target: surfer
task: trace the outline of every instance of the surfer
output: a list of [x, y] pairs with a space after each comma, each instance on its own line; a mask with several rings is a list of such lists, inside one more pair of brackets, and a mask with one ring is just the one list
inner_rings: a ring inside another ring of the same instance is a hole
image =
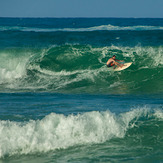
[[111, 58], [108, 60], [106, 65], [108, 66], [106, 67], [114, 67], [115, 69], [115, 65], [122, 68], [123, 66], [124, 65], [117, 62], [115, 61], [123, 62], [123, 60], [117, 60], [115, 55], [113, 55], [112, 58]]

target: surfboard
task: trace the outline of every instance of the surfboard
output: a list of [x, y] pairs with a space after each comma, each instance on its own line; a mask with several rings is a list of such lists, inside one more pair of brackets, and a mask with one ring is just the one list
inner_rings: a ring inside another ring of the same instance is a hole
[[125, 63], [123, 67], [118, 67], [118, 66], [113, 70], [116, 71], [120, 71], [125, 69], [129, 67], [130, 65], [131, 67], [132, 62], [128, 62], [130, 63]]

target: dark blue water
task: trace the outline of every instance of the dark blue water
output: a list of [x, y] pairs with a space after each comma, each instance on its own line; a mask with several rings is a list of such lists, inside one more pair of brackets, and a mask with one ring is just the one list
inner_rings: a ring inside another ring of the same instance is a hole
[[[6, 162], [73, 162], [162, 162], [163, 146], [163, 115], [162, 111], [163, 105], [163, 19], [146, 19], [94, 18], [48, 19], [0, 18], [0, 161]], [[116, 55], [118, 59], [122, 59], [126, 62], [134, 62], [128, 69], [118, 72], [110, 71], [106, 66], [106, 62], [112, 55]]]

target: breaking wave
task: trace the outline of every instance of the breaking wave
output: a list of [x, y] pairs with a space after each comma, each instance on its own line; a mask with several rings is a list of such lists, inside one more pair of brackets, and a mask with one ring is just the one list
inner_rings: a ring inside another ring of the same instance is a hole
[[[70, 93], [101, 93], [112, 94], [116, 93], [120, 94], [145, 92], [143, 93], [160, 93], [163, 91], [162, 84], [163, 62], [163, 47], [123, 47], [111, 46], [107, 47], [95, 47], [88, 45], [76, 45], [66, 44], [68, 45], [52, 46], [48, 48], [40, 49], [18, 49], [0, 50], [0, 90], [1, 92], [9, 90], [14, 92], [21, 91], [46, 91]], [[107, 59], [113, 55], [116, 55], [118, 59], [122, 59], [126, 62], [133, 62], [132, 66], [124, 71], [118, 72], [110, 71], [106, 66]]]
[[[62, 149], [78, 145], [83, 145], [99, 143], [103, 143], [109, 141], [114, 138], [122, 139], [123, 141], [127, 141], [127, 137], [133, 137], [141, 139], [142, 143], [148, 141], [151, 143], [151, 138], [155, 138], [155, 145], [160, 143], [162, 135], [162, 131], [161, 127], [163, 118], [163, 114], [161, 110], [153, 110], [146, 108], [138, 108], [122, 114], [116, 115], [110, 112], [111, 111], [99, 112], [95, 111], [76, 115], [69, 115], [67, 116], [59, 114], [52, 113], [48, 115], [41, 120], [31, 120], [27, 122], [0, 121], [0, 157], [10, 156], [17, 154], [29, 154], [41, 152], [47, 152], [51, 150]], [[146, 128], [144, 131], [141, 136], [141, 133], [142, 128]]]

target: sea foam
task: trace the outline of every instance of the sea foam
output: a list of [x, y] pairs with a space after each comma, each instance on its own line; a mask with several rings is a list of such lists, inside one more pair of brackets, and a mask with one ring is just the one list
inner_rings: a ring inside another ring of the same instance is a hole
[[0, 157], [8, 156], [16, 154], [29, 154], [41, 152], [47, 152], [51, 150], [62, 149], [78, 145], [83, 145], [99, 143], [103, 143], [112, 139], [113, 138], [124, 138], [127, 131], [135, 126], [135, 124], [139, 119], [143, 117], [148, 119], [152, 117], [158, 118], [162, 121], [162, 110], [157, 111], [157, 110], [152, 113], [150, 109], [146, 108], [141, 108], [135, 109], [131, 111], [117, 115], [109, 111], [101, 112], [94, 111], [76, 115], [70, 115], [66, 116], [61, 114], [51, 113], [41, 120], [32, 120], [25, 122], [4, 121], [0, 121]]

